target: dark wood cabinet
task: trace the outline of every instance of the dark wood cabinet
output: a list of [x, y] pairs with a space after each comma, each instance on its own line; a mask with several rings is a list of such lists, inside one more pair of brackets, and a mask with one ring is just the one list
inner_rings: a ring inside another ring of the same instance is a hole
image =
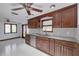
[[75, 43], [73, 42], [65, 41], [59, 40], [55, 40], [55, 56], [73, 56], [74, 54], [74, 52], [73, 52], [75, 49]]
[[65, 7], [63, 8], [49, 13], [45, 14], [39, 16], [28, 20], [28, 27], [31, 28], [40, 28], [40, 20], [45, 17], [53, 17], [53, 26], [52, 24], [53, 28], [76, 28], [77, 26], [77, 4], [75, 4], [67, 7]]
[[63, 53], [63, 56], [74, 56], [74, 52], [76, 49], [75, 43], [76, 45], [76, 43], [68, 41], [63, 41], [63, 51], [62, 49]]
[[74, 47], [75, 43], [67, 41], [64, 41], [56, 39], [52, 39], [45, 37], [39, 37], [41, 36], [37, 37], [36, 43], [36, 47], [42, 51], [47, 53], [53, 56], [73, 56], [74, 54], [73, 50], [74, 52], [75, 49], [75, 45]]
[[63, 56], [73, 56], [73, 48], [65, 46], [63, 46], [63, 51], [62, 49], [63, 53]]
[[55, 40], [53, 39], [49, 39], [50, 43], [49, 44], [50, 49], [49, 47], [50, 51], [51, 52], [49, 52], [51, 56], [52, 54], [54, 57], [55, 54], [55, 50], [54, 52], [55, 48]]
[[76, 4], [68, 7], [66, 7], [55, 12], [53, 17], [54, 17], [53, 23], [53, 27], [56, 28], [76, 28], [77, 26], [77, 5]]
[[55, 39], [41, 36], [35, 36], [37, 37], [34, 36], [26, 35], [25, 42], [30, 45], [40, 50], [53, 56], [79, 56], [79, 44], [75, 42], [67, 41], [59, 39]]
[[75, 45], [75, 50], [74, 48], [73, 55], [75, 56], [79, 56], [79, 44], [77, 42]]
[[72, 6], [69, 8], [64, 9], [62, 12], [62, 27], [65, 28], [72, 28], [78, 26], [75, 24], [77, 24], [76, 20], [77, 22], [77, 8], [75, 4], [74, 6]]
[[77, 55], [75, 56], [79, 55], [78, 51], [79, 47], [78, 48], [79, 45], [75, 45], [78, 43], [67, 41], [55, 39], [50, 39], [50, 46], [49, 44], [50, 48], [49, 47], [50, 51], [50, 55], [55, 56], [74, 56]]
[[49, 53], [49, 41], [47, 37], [37, 37], [36, 43], [36, 47], [42, 51], [45, 51], [43, 52]]
[[28, 20], [28, 28], [39, 28], [40, 26], [40, 20], [37, 18], [32, 19]]
[[61, 15], [61, 11], [57, 11], [59, 12], [55, 12], [53, 16], [53, 28], [61, 28], [62, 27], [62, 23], [61, 18], [62, 20]]
[[55, 56], [62, 56], [62, 47], [63, 49], [62, 41], [56, 39], [55, 42]]
[[28, 20], [28, 28], [31, 28], [32, 22], [32, 20]]

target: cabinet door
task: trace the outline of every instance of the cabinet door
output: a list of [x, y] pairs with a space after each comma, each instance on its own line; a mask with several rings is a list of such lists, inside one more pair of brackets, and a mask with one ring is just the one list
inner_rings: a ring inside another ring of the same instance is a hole
[[56, 44], [55, 45], [55, 56], [61, 56], [62, 54], [62, 45]]
[[77, 18], [76, 7], [73, 7], [66, 9], [62, 11], [62, 23], [63, 23], [62, 27], [65, 28], [71, 28], [76, 27], [76, 25], [77, 21], [76, 23]]
[[63, 46], [63, 55], [66, 56], [73, 56], [73, 48], [65, 46]]
[[74, 48], [73, 55], [75, 56], [79, 56], [79, 43], [76, 43], [75, 46], [75, 50]]
[[36, 18], [37, 22], [36, 20], [36, 28], [40, 28], [40, 19], [37, 20]]
[[44, 37], [38, 37], [36, 44], [36, 47], [42, 51], [47, 52], [45, 53], [49, 53], [49, 42], [48, 38]]
[[35, 28], [36, 24], [35, 20], [33, 18], [32, 22], [32, 26], [31, 24], [32, 28]]
[[32, 20], [28, 20], [28, 28], [32, 28]]
[[57, 40], [56, 38], [55, 43], [55, 56], [62, 56], [62, 47], [63, 49], [62, 41], [61, 40]]
[[61, 19], [61, 11], [57, 12], [55, 12], [53, 16], [54, 17], [53, 20], [53, 27], [56, 28], [61, 28], [62, 24]]
[[39, 28], [40, 26], [40, 19], [36, 18], [29, 20], [28, 21], [28, 27], [31, 28]]
[[55, 54], [55, 40], [54, 39], [50, 39], [50, 54], [54, 56]]
[[31, 24], [29, 19], [28, 22], [28, 28], [30, 28]]

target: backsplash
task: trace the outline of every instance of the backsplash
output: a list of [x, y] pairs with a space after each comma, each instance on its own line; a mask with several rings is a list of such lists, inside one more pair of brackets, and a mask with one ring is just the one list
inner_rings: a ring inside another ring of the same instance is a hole
[[71, 37], [76, 37], [76, 32], [77, 28], [53, 28], [53, 32], [43, 32], [42, 29], [38, 28], [40, 29], [29, 29], [29, 34], [33, 34], [37, 33], [42, 34], [46, 34], [46, 33], [50, 35], [57, 36], [58, 36]]
[[76, 37], [79, 41], [79, 26], [78, 24], [77, 33]]

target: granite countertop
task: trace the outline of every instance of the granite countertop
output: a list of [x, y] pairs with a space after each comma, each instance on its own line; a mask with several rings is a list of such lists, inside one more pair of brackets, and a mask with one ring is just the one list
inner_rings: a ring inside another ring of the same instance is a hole
[[54, 35], [49, 35], [37, 34], [28, 34], [30, 35], [43, 37], [47, 37], [51, 39], [53, 38], [54, 39], [64, 40], [69, 41], [75, 42], [79, 43], [79, 41], [74, 37], [67, 37]]

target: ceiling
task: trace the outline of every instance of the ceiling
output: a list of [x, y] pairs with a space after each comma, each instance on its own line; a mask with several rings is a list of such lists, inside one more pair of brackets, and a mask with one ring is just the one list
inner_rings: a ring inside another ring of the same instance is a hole
[[[6, 19], [4, 18], [8, 18], [12, 21], [13, 21], [24, 24], [27, 23], [27, 19], [28, 19], [41, 15], [49, 12], [54, 11], [61, 8], [74, 4], [72, 3], [35, 3], [31, 6], [42, 10], [44, 11], [40, 13], [41, 12], [32, 11], [31, 9], [31, 13], [34, 15], [28, 15], [25, 9], [19, 10], [15, 12], [19, 14], [20, 15], [15, 15], [11, 14], [12, 10], [11, 9], [19, 7], [21, 7], [23, 6], [17, 3], [0, 3], [0, 21], [5, 21]], [[51, 9], [53, 8], [50, 8], [51, 5], [55, 5], [55, 8]]]

